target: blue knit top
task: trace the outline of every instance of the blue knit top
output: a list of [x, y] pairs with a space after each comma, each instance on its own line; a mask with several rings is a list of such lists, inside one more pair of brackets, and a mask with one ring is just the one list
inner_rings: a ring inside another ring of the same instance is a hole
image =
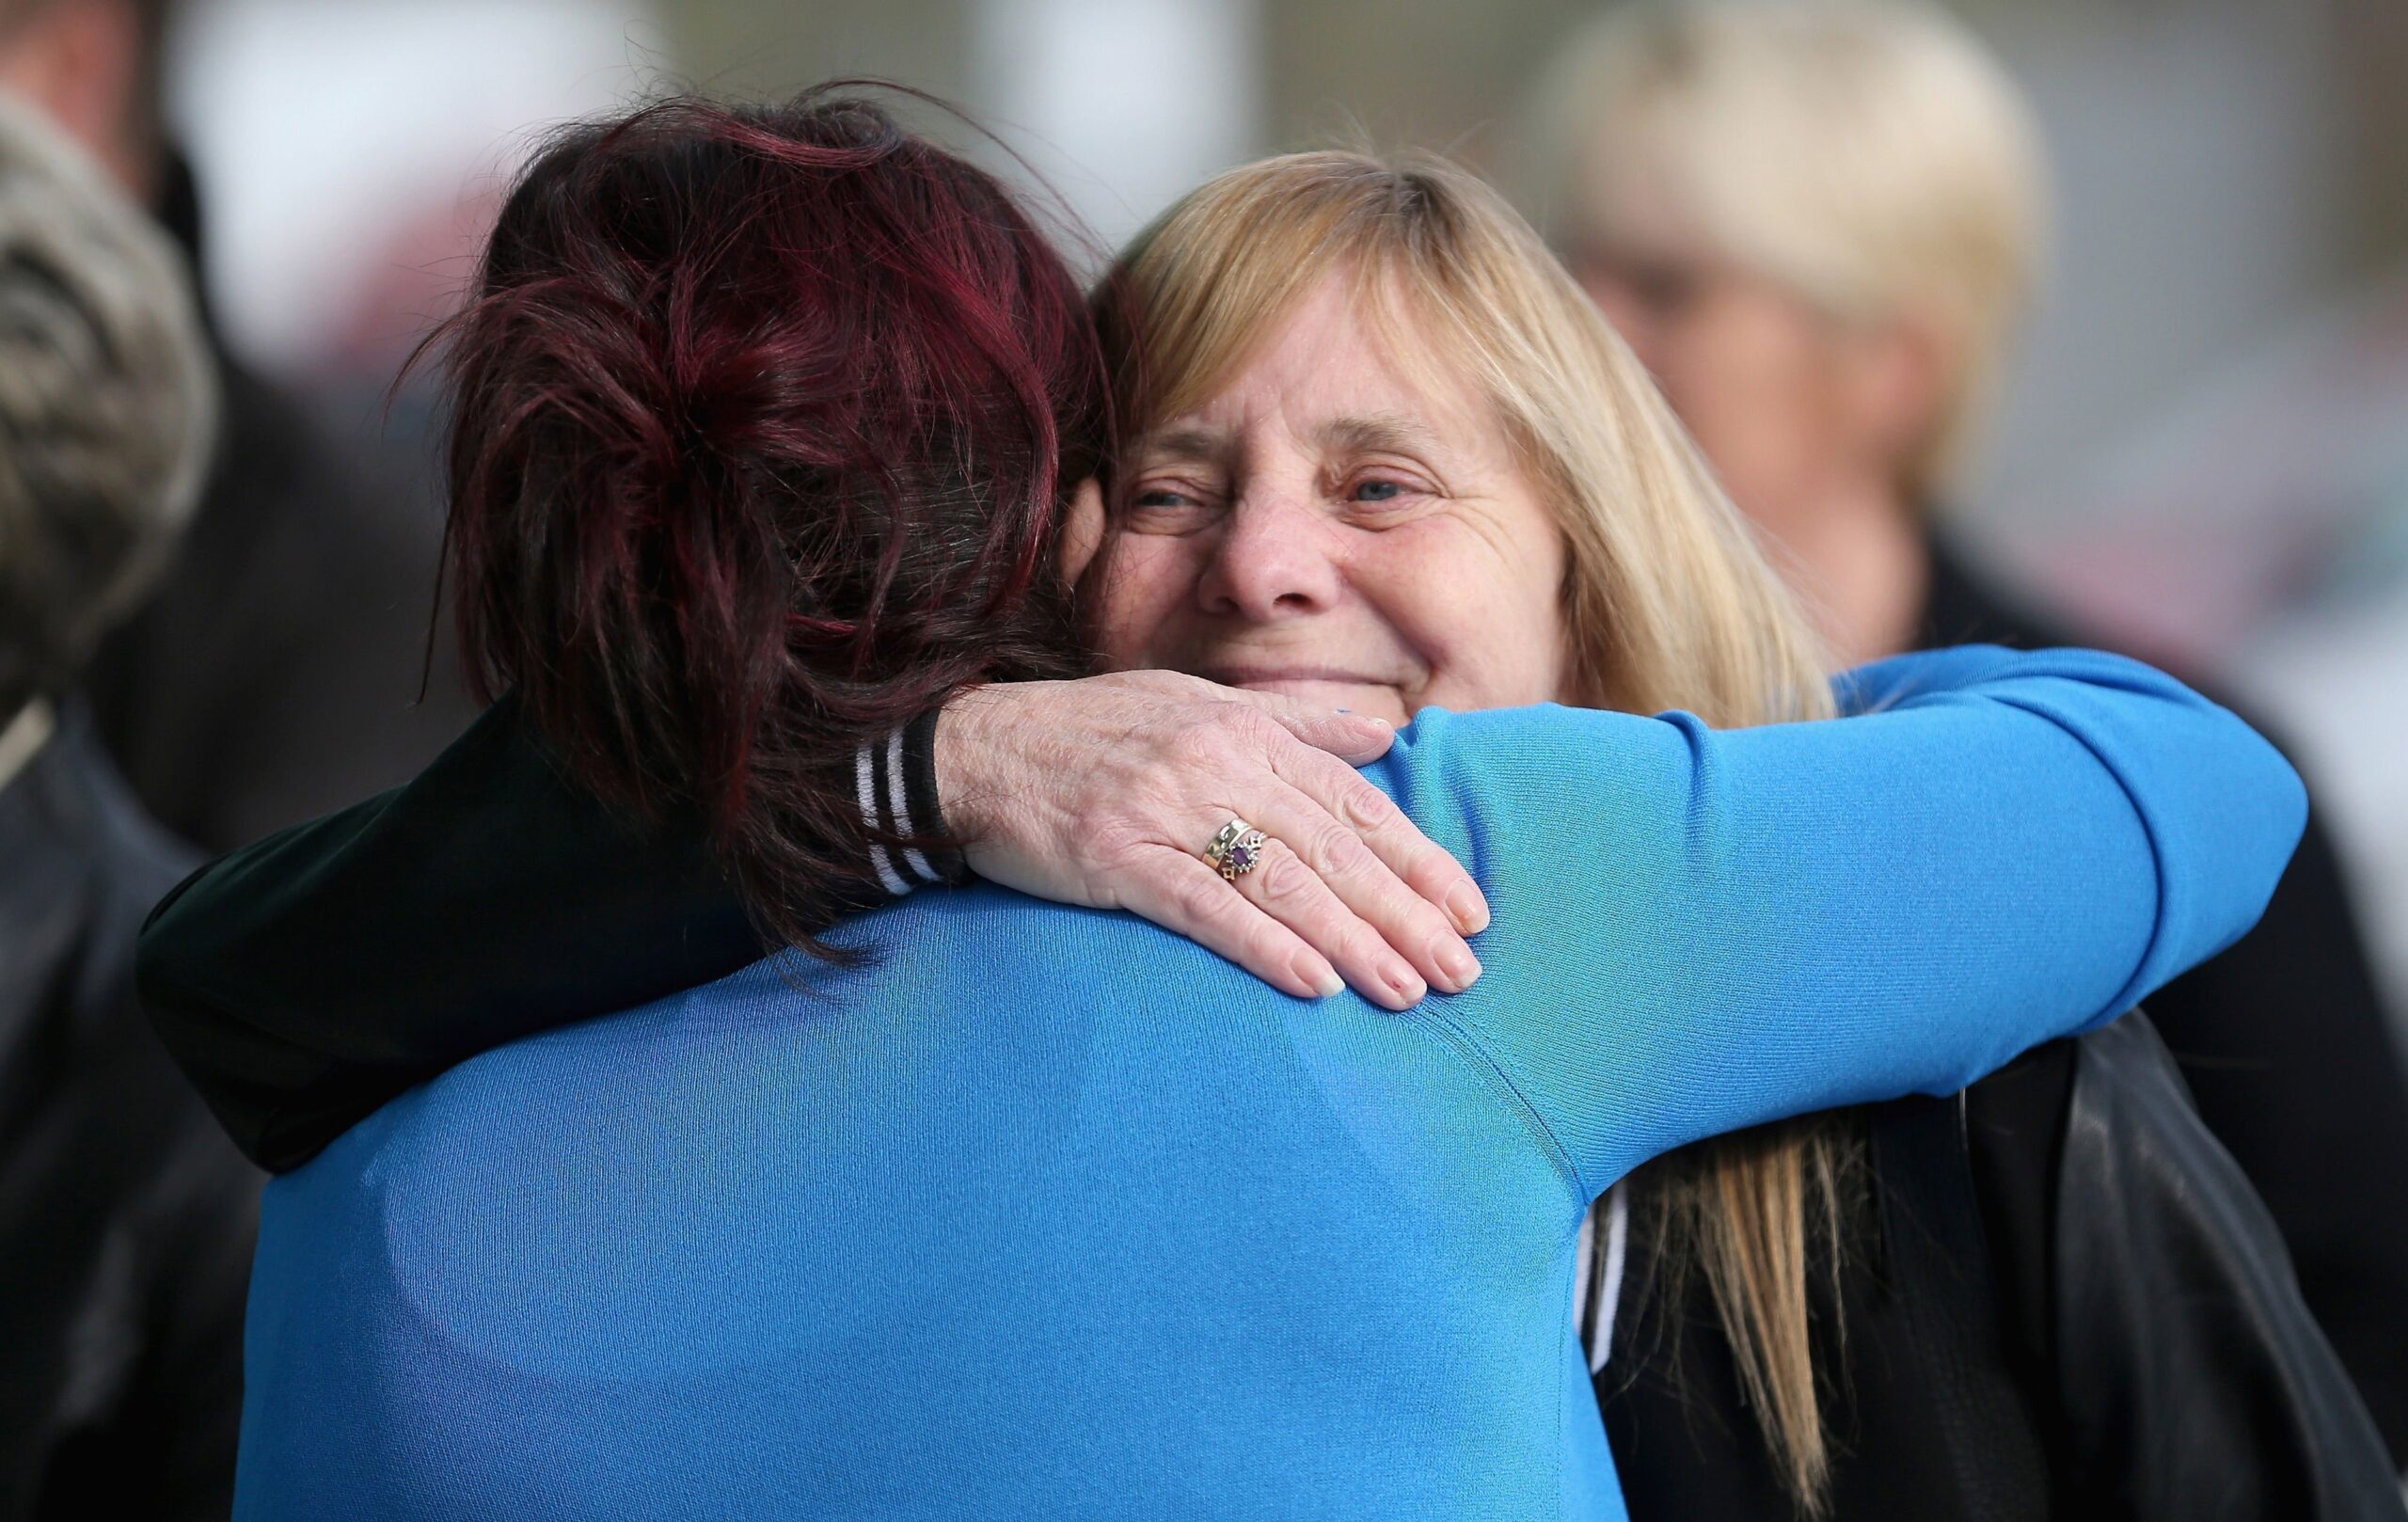
[[1883, 663], [1854, 679], [1861, 718], [1719, 733], [1692, 720], [1555, 708], [1421, 716], [1370, 774], [1476, 874], [1496, 911], [1476, 988], [1399, 1017], [1352, 998], [1296, 1002], [1142, 921], [980, 889], [926, 895], [851, 923], [843, 938], [872, 955], [849, 971], [774, 959], [682, 995], [493, 1051], [392, 1103], [269, 1192], [253, 1292], [238, 1515], [246, 1518], [1615, 1518], [1623, 1507], [1568, 1309], [1583, 1209], [1633, 1165], [1696, 1138], [1809, 1110], [1962, 1086], [2040, 1039], [2097, 1025], [2254, 923], [2303, 825], [2305, 801], [2290, 769], [2240, 721], [2150, 670], [2099, 654], [1971, 649]]

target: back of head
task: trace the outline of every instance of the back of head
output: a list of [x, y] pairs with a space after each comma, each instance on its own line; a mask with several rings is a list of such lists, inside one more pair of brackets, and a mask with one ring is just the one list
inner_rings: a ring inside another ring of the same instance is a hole
[[108, 184], [99, 166], [30, 112], [0, 97], [0, 721], [32, 698], [61, 692], [73, 684], [102, 635], [138, 600], [163, 564], [197, 500], [215, 440], [216, 378], [182, 262], [164, 237]]
[[1528, 225], [1490, 185], [1443, 160], [1325, 151], [1276, 157], [1225, 173], [1181, 199], [1132, 245], [1099, 290], [1099, 325], [1115, 371], [1119, 421], [1133, 436], [1206, 401], [1227, 385], [1311, 289], [1334, 273], [1350, 277], [1399, 366], [1465, 382], [1485, 400], [1551, 508], [1569, 551], [1563, 611], [1583, 701], [1644, 713], [1683, 706], [1724, 726], [1822, 716], [1830, 702], [1818, 651], [1790, 598], [1641, 367]]
[[500, 213], [470, 306], [446, 329], [452, 396], [450, 553], [463, 647], [481, 697], [510, 690], [580, 779], [608, 800], [646, 813], [698, 808], [764, 928], [800, 943], [806, 896], [866, 877], [864, 827], [850, 801], [851, 753], [967, 683], [1063, 673], [1073, 646], [1051, 551], [1062, 489], [1099, 468], [1105, 443], [1101, 371], [1076, 281], [1035, 225], [994, 177], [910, 132], [859, 94], [825, 88], [775, 107], [731, 107], [683, 98], [564, 133], [533, 159]]
[[2045, 186], [2037, 138], [2020, 93], [1980, 42], [1947, 14], [1914, 0], [1646, 0], [1614, 8], [1566, 52], [1543, 91], [1529, 189], [1560, 246], [1613, 256], [1649, 254], [1649, 238], [1675, 234], [1846, 321], [1879, 323], [1909, 317], [1930, 325], [1948, 357], [1949, 381], [1937, 422], [1907, 465], [1906, 490], [1924, 498], [1942, 488], [1983, 418], [2009, 333], [2033, 284], [2043, 238]]

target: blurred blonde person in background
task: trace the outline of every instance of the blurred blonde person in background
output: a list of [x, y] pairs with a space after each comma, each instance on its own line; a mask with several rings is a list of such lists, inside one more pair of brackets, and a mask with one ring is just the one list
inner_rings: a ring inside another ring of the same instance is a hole
[[[1944, 506], [1986, 425], [2042, 255], [2049, 207], [2038, 137], [2014, 83], [1965, 28], [1929, 7], [1833, 0], [1708, 0], [1617, 8], [1569, 48], [1542, 89], [1528, 188], [1572, 271], [1642, 357], [1844, 662], [1969, 639], [2028, 647], [2086, 643], [1986, 585], [1939, 528]], [[2314, 823], [2259, 927], [2237, 947], [2165, 988], [2148, 1005], [2212, 1129], [2264, 1197], [2285, 1235], [2305, 1294], [2364, 1392], [2398, 1462], [2408, 1459], [2408, 1096], [2331, 841]], [[1697, 1292], [1705, 1324], [1743, 1329], [1750, 1320], [1733, 1276], [1709, 1275]], [[1653, 1340], [1674, 1310], [1623, 1319], [1620, 1337]], [[1625, 1436], [1643, 1391], [1608, 1378], [1600, 1391], [1622, 1400]], [[1761, 1375], [1751, 1354], [1737, 1360], [1752, 1398]], [[1704, 1347], [1688, 1359], [1729, 1362], [1729, 1348]]]
[[145, 818], [99, 744], [75, 688], [98, 642], [152, 584], [193, 509], [215, 435], [217, 395], [198, 317], [172, 246], [105, 182], [102, 169], [32, 113], [0, 97], [0, 1518], [223, 1518], [231, 1499], [245, 1292], [258, 1182], [170, 1063], [136, 1009], [131, 971], [135, 933], [148, 908], [195, 864], [191, 853]]
[[2046, 203], [2036, 137], [2009, 80], [1954, 21], [1922, 8], [1827, 1], [1710, 0], [1619, 10], [1594, 32], [1554, 84], [1545, 190], [1554, 234], [1582, 283], [1643, 358], [1743, 509], [1760, 525], [1838, 656], [1851, 664], [1915, 644], [1932, 576], [1924, 531], [1983, 428], [2042, 254]]

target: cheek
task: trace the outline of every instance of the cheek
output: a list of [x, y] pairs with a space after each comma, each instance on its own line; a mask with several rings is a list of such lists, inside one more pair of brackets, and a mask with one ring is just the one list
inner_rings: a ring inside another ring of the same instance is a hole
[[1481, 531], [1460, 523], [1434, 524], [1430, 532], [1409, 538], [1398, 533], [1384, 534], [1378, 554], [1358, 559], [1354, 583], [1428, 663], [1431, 675], [1419, 700], [1461, 710], [1553, 702], [1562, 696], [1562, 548], [1552, 525], [1542, 518], [1505, 531]]
[[1565, 668], [1566, 633], [1563, 616], [1563, 550], [1551, 523], [1532, 526], [1529, 542], [1545, 547], [1515, 559], [1496, 589], [1487, 626], [1497, 630], [1494, 658], [1502, 662], [1496, 677], [1511, 690], [1510, 703], [1521, 705], [1556, 701], [1566, 697]]

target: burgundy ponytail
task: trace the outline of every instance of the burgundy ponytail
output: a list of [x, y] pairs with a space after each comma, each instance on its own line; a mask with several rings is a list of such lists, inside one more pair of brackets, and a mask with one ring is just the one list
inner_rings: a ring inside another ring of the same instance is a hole
[[470, 683], [487, 700], [509, 690], [576, 778], [605, 800], [654, 818], [691, 811], [704, 820], [763, 930], [807, 947], [825, 903], [875, 883], [852, 785], [852, 753], [968, 683], [1067, 674], [1077, 669], [1068, 604], [1052, 562], [1063, 492], [1101, 465], [1106, 444], [1101, 361], [1075, 279], [1041, 232], [994, 177], [907, 131], [859, 95], [822, 88], [777, 108], [737, 108], [681, 98], [561, 135], [523, 172], [492, 234], [472, 303], [445, 329], [451, 391], [449, 572]]

